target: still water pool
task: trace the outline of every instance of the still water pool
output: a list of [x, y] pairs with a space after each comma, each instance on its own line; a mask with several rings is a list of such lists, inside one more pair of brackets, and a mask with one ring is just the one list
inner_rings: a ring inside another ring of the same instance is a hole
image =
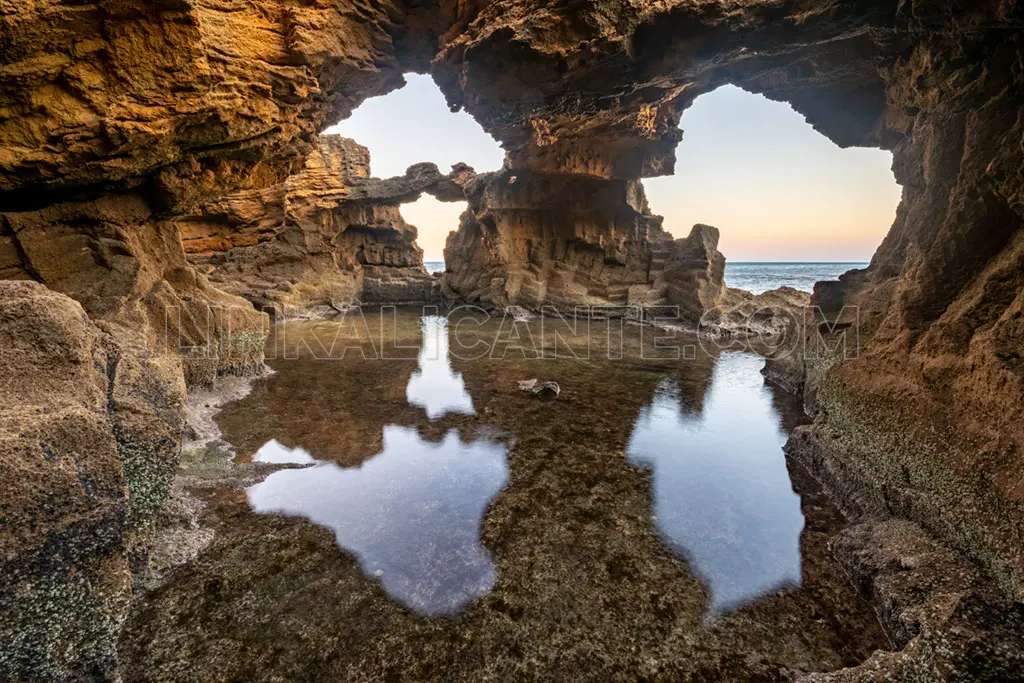
[[764, 362], [754, 354], [724, 353], [718, 358], [700, 410], [687, 406], [675, 381], [667, 380], [658, 385], [652, 401], [639, 412], [628, 447], [631, 462], [651, 469], [653, 480], [653, 520], [669, 545], [690, 561], [694, 569], [710, 585], [712, 610], [728, 610], [783, 586], [801, 584], [800, 537], [805, 523], [798, 494], [793, 490], [782, 449], [787, 436], [769, 390], [758, 373]]
[[[808, 475], [783, 455], [782, 444], [803, 418], [798, 401], [764, 385], [756, 353], [701, 348], [696, 341], [614, 321], [521, 323], [400, 311], [362, 321], [294, 322], [279, 326], [268, 350], [275, 374], [257, 383], [248, 397], [226, 407], [217, 420], [241, 468], [254, 468], [240, 498], [227, 487], [210, 486], [207, 516], [218, 529], [217, 541], [148, 601], [133, 623], [145, 671], [178, 671], [183, 662], [208, 678], [242, 680], [789, 680], [789, 670], [822, 671], [855, 663], [886, 643], [869, 608], [861, 602], [829, 555], [828, 542], [843, 521]], [[560, 383], [558, 398], [520, 392], [518, 381], [536, 378]]]

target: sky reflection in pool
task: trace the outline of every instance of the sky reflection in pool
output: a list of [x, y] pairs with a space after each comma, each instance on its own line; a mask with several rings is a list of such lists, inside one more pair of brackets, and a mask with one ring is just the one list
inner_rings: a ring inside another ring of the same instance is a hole
[[391, 597], [423, 615], [452, 614], [489, 591], [497, 577], [489, 553], [479, 544], [480, 526], [487, 505], [508, 480], [507, 447], [484, 439], [465, 444], [454, 429], [439, 443], [426, 442], [415, 429], [392, 425], [385, 427], [383, 451], [356, 468], [342, 468], [326, 461], [307, 468], [278, 471], [247, 491], [249, 502], [254, 511], [303, 517], [334, 531], [338, 545], [357, 555], [365, 575], [378, 578]]
[[434, 420], [448, 413], [474, 414], [473, 402], [465, 387], [462, 376], [452, 370], [449, 358], [449, 331], [447, 318], [440, 316], [428, 316], [423, 318], [423, 344], [419, 356], [419, 367], [412, 375], [407, 386], [407, 399], [410, 405], [424, 408], [429, 419]]
[[295, 464], [302, 465], [315, 463], [314, 459], [308, 452], [301, 448], [289, 449], [276, 440], [271, 440], [259, 449], [253, 456], [252, 460], [256, 462], [274, 464]]
[[782, 448], [787, 438], [770, 392], [758, 372], [764, 361], [751, 354], [724, 353], [718, 361], [700, 414], [684, 410], [674, 381], [663, 382], [650, 405], [641, 410], [628, 447], [630, 461], [653, 470], [653, 513], [658, 528], [672, 548], [687, 557], [695, 571], [708, 582], [712, 596], [712, 612], [728, 611], [781, 586], [801, 583], [801, 562], [799, 542], [804, 523], [799, 496], [793, 491]]

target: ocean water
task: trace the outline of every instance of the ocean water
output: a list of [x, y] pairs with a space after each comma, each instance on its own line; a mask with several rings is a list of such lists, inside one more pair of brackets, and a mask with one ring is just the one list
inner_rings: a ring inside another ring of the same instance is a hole
[[730, 287], [744, 290], [756, 294], [786, 286], [812, 293], [814, 284], [819, 281], [834, 280], [847, 271], [854, 269], [866, 268], [868, 264], [860, 262], [727, 262], [725, 273], [726, 284]]
[[[725, 279], [728, 286], [758, 294], [785, 286], [808, 292], [813, 291], [813, 285], [819, 281], [836, 279], [842, 274], [850, 270], [867, 267], [868, 263], [858, 262], [731, 262], [726, 265]], [[429, 261], [424, 264], [430, 273], [445, 271], [445, 263], [441, 261]]]

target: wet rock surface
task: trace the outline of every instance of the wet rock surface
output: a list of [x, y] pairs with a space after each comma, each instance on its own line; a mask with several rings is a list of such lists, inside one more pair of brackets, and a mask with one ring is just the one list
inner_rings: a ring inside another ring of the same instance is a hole
[[[682, 113], [699, 95], [727, 82], [790, 103], [835, 143], [890, 148], [904, 196], [895, 224], [867, 269], [818, 286], [803, 327], [810, 352], [777, 360], [770, 374], [802, 396], [816, 423], [797, 434], [814, 474], [836, 493], [879, 514], [913, 520], [936, 539], [975, 560], [1009, 602], [1024, 597], [1022, 282], [1021, 9], [1017, 2], [712, 2], [588, 2], [359, 0], [347, 3], [122, 1], [0, 3], [0, 278], [35, 281], [80, 303], [91, 322], [57, 334], [72, 346], [101, 333], [114, 455], [84, 388], [104, 379], [71, 370], [42, 342], [10, 361], [11, 378], [58, 372], [68, 387], [41, 395], [15, 381], [7, 408], [16, 444], [6, 466], [40, 457], [22, 410], [38, 404], [56, 414], [68, 400], [85, 408], [62, 448], [81, 454], [84, 471], [120, 472], [128, 492], [123, 530], [156, 515], [168, 488], [184, 387], [210, 387], [219, 376], [260, 372], [267, 317], [234, 293], [302, 304], [347, 294], [383, 300], [428, 294], [409, 231], [380, 208], [386, 231], [326, 247], [313, 223], [334, 217], [335, 206], [308, 204], [293, 235], [311, 243], [236, 245], [225, 231], [230, 250], [250, 249], [237, 274], [212, 283], [186, 259], [181, 221], [237, 193], [257, 192], [256, 212], [277, 210], [272, 194], [305, 171], [321, 144], [316, 135], [367, 98], [401, 86], [403, 70], [430, 71], [453, 107], [468, 110], [508, 151], [506, 169], [466, 184], [471, 210], [449, 243], [453, 268], [442, 288], [448, 296], [499, 307], [666, 301], [697, 317], [723, 296], [713, 232], [703, 229], [670, 245], [637, 191], [639, 178], [672, 173]], [[17, 664], [22, 678], [102, 677], [113, 668], [109, 638], [119, 623], [116, 617], [32, 639], [47, 646]], [[90, 614], [121, 614], [127, 556], [103, 546], [74, 589]], [[72, 501], [67, 523], [90, 525], [111, 517], [106, 494], [83, 498], [54, 479], [54, 502]], [[62, 548], [68, 538], [50, 524], [51, 507], [25, 502], [29, 543]], [[68, 586], [60, 564], [39, 564], [17, 549], [10, 569], [37, 574], [41, 585]], [[961, 670], [928, 668], [928, 651], [909, 649], [905, 679], [957, 678]], [[45, 323], [31, 311], [3, 319], [15, 349]], [[949, 628], [986, 633], [984, 614], [966, 606]], [[3, 596], [15, 613], [40, 615], [32, 590]], [[402, 194], [386, 182], [366, 189], [369, 210], [354, 223], [373, 223], [376, 197]], [[363, 283], [333, 269], [352, 260], [363, 265]], [[134, 532], [115, 531], [108, 542], [134, 544]], [[229, 325], [210, 324], [225, 309]], [[458, 196], [446, 183], [438, 194]], [[195, 355], [177, 358], [183, 344]]]
[[[793, 671], [829, 671], [858, 664], [887, 643], [868, 604], [859, 599], [827, 547], [844, 521], [800, 466], [789, 467], [806, 525], [798, 540], [803, 561], [800, 586], [782, 586], [737, 609], [709, 619], [710, 589], [684, 558], [670, 549], [651, 520], [651, 475], [629, 463], [626, 452], [635, 420], [665, 375], [679, 378], [682, 404], [699, 415], [715, 359], [685, 362], [545, 361], [546, 375], [566, 380], [558, 401], [540, 401], [519, 391], [516, 380], [532, 365], [511, 351], [503, 360], [451, 361], [473, 399], [473, 413], [452, 412], [432, 417], [404, 393], [417, 365], [418, 317], [400, 318], [393, 339], [409, 358], [402, 361], [312, 360], [313, 324], [290, 322], [295, 361], [279, 350], [275, 376], [257, 382], [249, 395], [217, 416], [225, 437], [245, 460], [272, 438], [290, 450], [300, 447], [317, 459], [357, 471], [385, 448], [380, 437], [388, 424], [405, 425], [427, 442], [439, 443], [455, 430], [460, 441], [495, 440], [508, 446], [509, 485], [489, 503], [480, 531], [480, 543], [493, 559], [497, 582], [487, 594], [447, 618], [424, 618], [388, 595], [377, 576], [364, 570], [359, 557], [340, 548], [331, 530], [294, 517], [253, 513], [240, 486], [250, 486], [252, 467], [275, 467], [253, 461], [219, 473], [196, 490], [206, 503], [203, 520], [217, 535], [211, 545], [136, 604], [122, 642], [126, 680], [205, 680], [211, 678], [313, 680], [403, 678], [422, 680], [504, 680], [525, 675], [548, 681], [570, 674], [579, 680], [687, 679], [791, 681]], [[774, 400], [786, 430], [801, 422], [798, 402], [779, 393]], [[460, 341], [469, 344], [497, 335], [501, 323], [494, 322]], [[637, 357], [641, 342], [637, 329], [626, 336], [630, 358]], [[545, 346], [555, 342], [536, 319], [528, 323]], [[586, 338], [581, 335], [569, 342], [580, 353]], [[366, 403], [371, 391], [379, 396], [372, 410]], [[335, 337], [320, 323], [320, 338]], [[340, 380], [336, 385], [322, 380], [327, 373]], [[608, 337], [596, 326], [593, 339]]]
[[860, 666], [835, 673], [807, 676], [801, 680], [827, 682], [956, 680], [997, 681], [1018, 679], [1024, 671], [1024, 613], [1019, 606], [1001, 599], [994, 587], [976, 568], [964, 564], [960, 557], [914, 524], [904, 520], [867, 520], [846, 528], [833, 543], [837, 557], [877, 607], [883, 625], [900, 653], [878, 653]]
[[0, 463], [4, 485], [0, 502], [4, 512], [0, 605], [2, 610], [0, 676], [12, 680], [88, 680], [116, 677], [118, 662], [116, 644], [132, 595], [132, 566], [146, 556], [148, 526], [164, 502], [179, 454], [181, 421], [177, 409], [185, 387], [158, 373], [159, 366], [93, 324], [79, 304], [34, 282], [0, 283], [0, 416]]

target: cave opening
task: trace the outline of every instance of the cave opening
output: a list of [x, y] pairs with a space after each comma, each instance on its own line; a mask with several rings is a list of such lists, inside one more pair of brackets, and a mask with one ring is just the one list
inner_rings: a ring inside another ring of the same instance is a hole
[[[406, 74], [407, 84], [399, 90], [364, 102], [349, 118], [324, 132], [350, 138], [369, 149], [372, 175], [381, 178], [402, 176], [411, 165], [424, 162], [435, 163], [444, 174], [456, 164], [465, 163], [479, 172], [499, 170], [504, 162], [504, 153], [496, 141], [466, 112], [451, 113], [441, 90], [428, 75]], [[416, 201], [401, 205], [402, 218], [418, 228], [418, 244], [423, 250], [425, 266], [432, 272], [444, 270], [444, 247], [449, 232], [458, 229], [461, 214], [466, 210], [466, 201], [443, 201], [424, 193]]]
[[676, 174], [643, 181], [652, 212], [665, 217], [664, 228], [677, 238], [685, 237], [695, 223], [716, 226], [722, 235], [719, 248], [726, 258], [726, 285], [757, 294], [787, 284], [809, 292], [815, 281], [833, 279], [850, 269], [865, 267], [893, 223], [902, 192], [892, 173], [892, 153], [872, 148], [841, 148], [816, 130], [789, 105], [729, 85], [701, 96], [682, 116], [683, 139], [677, 150]]

